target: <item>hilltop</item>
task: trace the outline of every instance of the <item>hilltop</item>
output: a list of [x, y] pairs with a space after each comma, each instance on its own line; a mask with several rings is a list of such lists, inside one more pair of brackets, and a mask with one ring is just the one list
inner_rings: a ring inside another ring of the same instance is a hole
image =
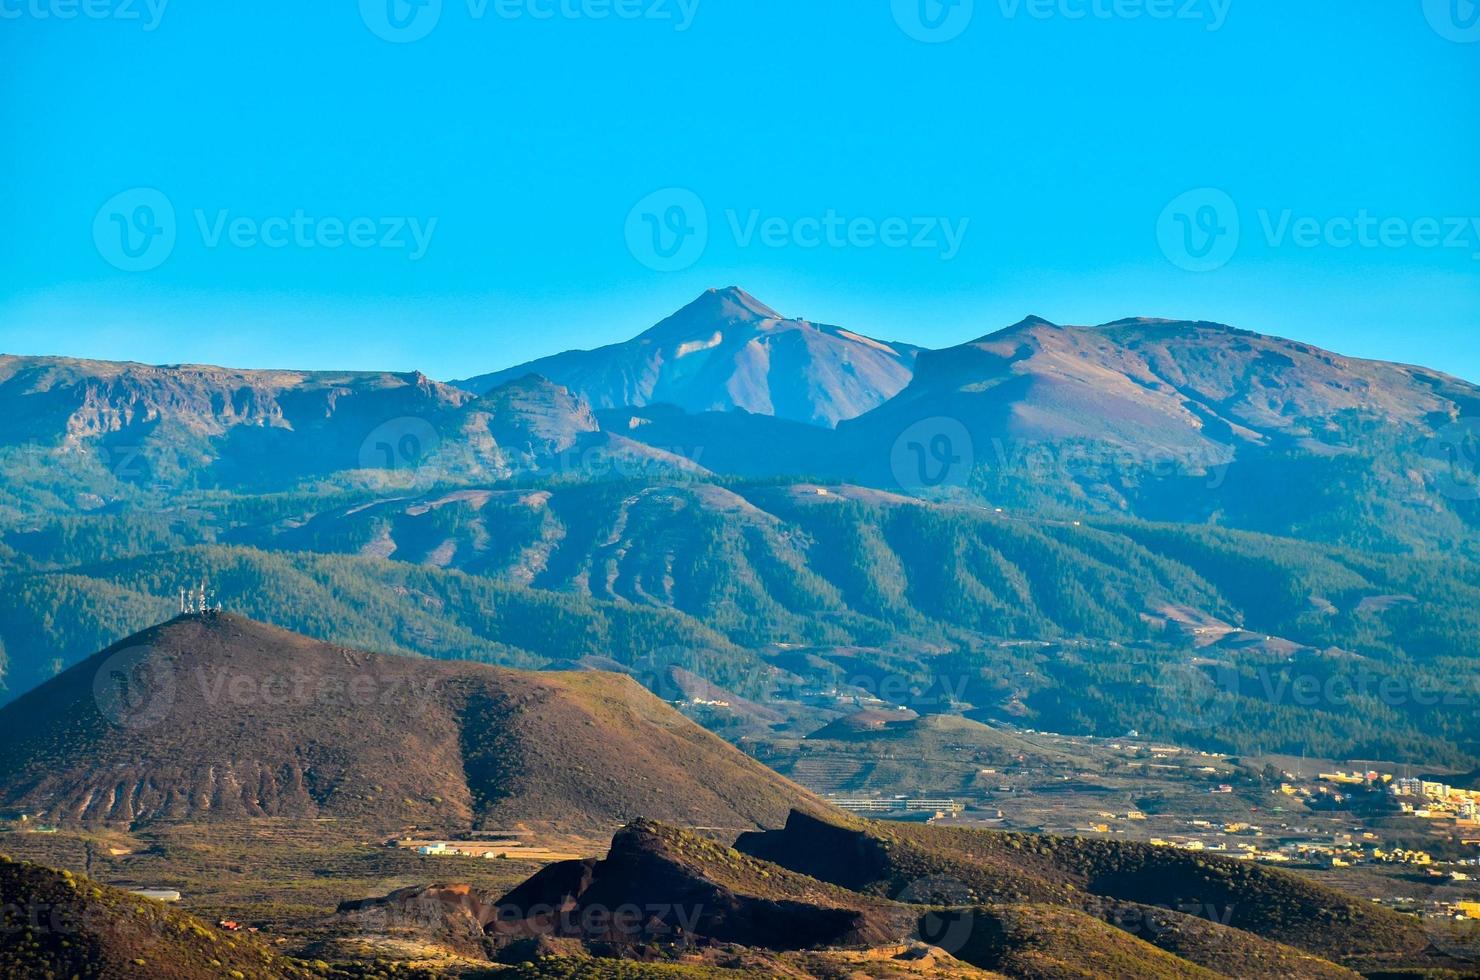
[[739, 851], [853, 890], [883, 896], [908, 895], [922, 881], [947, 881], [971, 902], [1046, 905], [1105, 913], [1119, 902], [1204, 914], [1221, 909], [1221, 925], [1323, 958], [1417, 954], [1429, 944], [1418, 922], [1291, 874], [1229, 859], [1140, 843], [886, 823], [847, 817], [820, 818], [795, 812], [782, 830], [743, 834], [735, 845]]
[[[921, 955], [937, 957], [941, 974], [961, 963], [1015, 977], [1174, 977], [1207, 980], [1224, 976], [1348, 980], [1356, 975], [1303, 951], [1189, 915], [1132, 902], [1077, 908], [1068, 903], [995, 902], [968, 882], [940, 873], [917, 876], [888, 898], [869, 888], [851, 889], [683, 830], [640, 820], [619, 831], [607, 857], [548, 866], [476, 916], [505, 958], [525, 956], [540, 943], [578, 943], [603, 955], [634, 956], [640, 950], [695, 951], [733, 945], [779, 953], [844, 947], [886, 948], [915, 943]], [[853, 856], [834, 841], [817, 840], [816, 862], [848, 862]], [[633, 909], [626, 917], [607, 914], [612, 909]], [[1160, 901], [1175, 899], [1170, 889]]]
[[1457, 418], [1480, 405], [1480, 388], [1427, 368], [1346, 357], [1304, 343], [1209, 322], [1134, 318], [1092, 327], [1058, 325], [1035, 316], [959, 346], [921, 353], [911, 384], [859, 426], [899, 427], [899, 423], [943, 414], [961, 419], [974, 434], [1040, 442], [1086, 439], [1128, 448], [1141, 455], [1178, 454], [1219, 463], [1241, 446], [1334, 447], [1347, 443], [1353, 422], [1371, 418], [1390, 425], [1429, 428]]
[[108, 980], [214, 980], [221, 977], [253, 977], [262, 980], [305, 980], [332, 975], [330, 971], [285, 956], [249, 934], [226, 932], [162, 904], [74, 874], [0, 857], [0, 944], [0, 975], [7, 977], [93, 977]]
[[687, 824], [740, 828], [776, 822], [791, 805], [820, 811], [820, 802], [676, 712], [627, 677], [602, 673], [528, 673], [476, 664], [374, 654], [333, 646], [225, 613], [217, 617], [186, 616], [145, 631], [93, 656], [0, 710], [0, 806], [68, 825], [106, 824], [133, 827], [203, 820], [332, 816], [386, 829], [415, 824], [451, 829], [529, 827], [596, 833], [648, 814]]
[[[507, 938], [547, 935], [628, 945], [649, 941], [682, 941], [685, 936], [779, 950], [855, 945], [878, 945], [907, 938], [913, 928], [913, 915], [900, 905], [854, 893], [744, 855], [698, 834], [642, 819], [623, 828], [614, 837], [607, 857], [553, 864], [498, 900], [488, 933]], [[610, 917], [595, 922], [583, 909], [618, 909], [628, 906], [649, 911], [630, 923]]]

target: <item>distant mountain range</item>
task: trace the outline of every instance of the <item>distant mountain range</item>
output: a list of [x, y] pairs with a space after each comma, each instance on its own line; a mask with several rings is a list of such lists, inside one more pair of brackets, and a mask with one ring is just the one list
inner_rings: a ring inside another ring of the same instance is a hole
[[713, 290], [632, 341], [587, 352], [569, 352], [451, 385], [416, 374], [258, 371], [14, 357], [0, 358], [0, 516], [98, 510], [149, 490], [220, 489], [257, 492], [333, 488], [400, 490], [452, 484], [703, 476], [810, 476], [935, 497], [947, 493], [997, 505], [1211, 523], [1391, 550], [1417, 545], [1451, 547], [1480, 521], [1477, 442], [1480, 387], [1425, 368], [1347, 358], [1303, 344], [1211, 323], [1136, 319], [1092, 327], [1059, 326], [1034, 317], [966, 344], [936, 352], [873, 340], [846, 330], [783, 317], [739, 289]]

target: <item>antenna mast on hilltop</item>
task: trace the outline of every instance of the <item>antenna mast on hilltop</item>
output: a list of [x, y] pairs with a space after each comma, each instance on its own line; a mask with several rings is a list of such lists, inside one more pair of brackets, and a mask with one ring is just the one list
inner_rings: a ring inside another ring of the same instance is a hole
[[209, 587], [206, 580], [202, 579], [198, 585], [179, 591], [179, 610], [181, 614], [205, 617], [213, 617], [221, 612], [223, 608], [215, 590]]

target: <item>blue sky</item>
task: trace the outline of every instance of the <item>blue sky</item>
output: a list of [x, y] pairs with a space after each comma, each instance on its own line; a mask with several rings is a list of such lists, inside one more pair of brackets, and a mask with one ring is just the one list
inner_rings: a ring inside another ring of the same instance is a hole
[[1214, 319], [1359, 355], [1422, 362], [1480, 381], [1480, 29], [1471, 0], [1358, 0], [1345, 4], [1232, 0], [862, 0], [450, 0], [281, 3], [268, 0], [0, 0], [0, 212], [0, 351], [259, 366], [420, 369], [438, 378], [466, 377], [560, 349], [625, 340], [712, 285], [740, 284], [782, 311], [933, 347], [969, 340], [1032, 313], [1076, 324], [1143, 314]]

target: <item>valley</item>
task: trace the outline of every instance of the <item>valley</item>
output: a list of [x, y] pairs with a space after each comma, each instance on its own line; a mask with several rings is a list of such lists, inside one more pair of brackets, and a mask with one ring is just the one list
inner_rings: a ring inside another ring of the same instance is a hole
[[[1478, 823], [1403, 812], [1399, 791], [1421, 801], [1431, 788], [1400, 773], [1341, 769], [1329, 760], [1233, 757], [1171, 746], [1130, 733], [1115, 739], [1066, 736], [885, 704], [827, 713], [836, 719], [789, 739], [782, 705], [768, 702], [770, 735], [740, 734], [733, 749], [678, 712], [709, 720], [738, 707], [715, 690], [691, 688], [671, 706], [617, 673], [529, 673], [370, 654], [324, 645], [224, 613], [192, 613], [128, 639], [0, 710], [7, 754], [0, 770], [0, 853], [128, 890], [179, 894], [178, 908], [327, 975], [392, 962], [438, 975], [473, 975], [519, 959], [533, 935], [559, 956], [610, 955], [632, 942], [678, 968], [796, 965], [814, 944], [894, 949], [877, 966], [898, 977], [933, 955], [940, 971], [1009, 965], [1036, 941], [1012, 929], [1084, 931], [1095, 920], [1110, 925], [1094, 953], [1059, 945], [1060, 955], [1091, 958], [1115, 948], [1129, 971], [1183, 970], [1177, 959], [1226, 964], [1233, 929], [1253, 959], [1334, 976], [1318, 957], [1340, 947], [1340, 959], [1365, 970], [1399, 961], [1450, 969], [1457, 949], [1443, 943], [1465, 903]], [[1231, 893], [1100, 883], [1114, 892], [1090, 901], [1087, 920], [1060, 877], [1084, 859], [1149, 861], [1209, 862], [1282, 888], [1334, 887], [1383, 911], [1393, 937], [1359, 949], [1251, 914]], [[786, 835], [812, 827], [897, 836], [912, 847], [957, 840], [1024, 853], [993, 866], [989, 893], [957, 861], [955, 843], [886, 887], [866, 885], [786, 852]], [[864, 917], [831, 939], [777, 937], [760, 911], [769, 902], [817, 901]], [[590, 913], [572, 909], [565, 924], [507, 924], [530, 908], [563, 907], [546, 889], [577, 865], [597, 868]], [[680, 885], [650, 871], [605, 892], [600, 869], [626, 863], [628, 840], [657, 848], [661, 859], [705, 878]], [[427, 750], [376, 759], [415, 738], [457, 744], [436, 734], [448, 712], [482, 711], [459, 763]], [[632, 903], [670, 921], [632, 920], [630, 934], [588, 924]], [[909, 905], [976, 903], [964, 932], [951, 911], [911, 926]], [[1040, 843], [1078, 855], [1060, 870], [1033, 870]], [[728, 841], [744, 852], [811, 877], [771, 881], [782, 871], [736, 863]], [[735, 920], [709, 918], [755, 888], [756, 909]], [[682, 831], [630, 815], [667, 810], [695, 831]], [[196, 683], [213, 665], [231, 676], [217, 687]], [[127, 687], [120, 701], [93, 679], [116, 677]], [[473, 782], [483, 768], [499, 775], [497, 792]], [[60, 725], [36, 713], [38, 705], [62, 705]], [[666, 760], [638, 762], [652, 740]], [[391, 683], [415, 665], [418, 684]], [[811, 725], [800, 701], [790, 724]], [[517, 708], [476, 707], [488, 696]], [[305, 703], [265, 692], [307, 692]], [[982, 922], [996, 939], [977, 947]]]

